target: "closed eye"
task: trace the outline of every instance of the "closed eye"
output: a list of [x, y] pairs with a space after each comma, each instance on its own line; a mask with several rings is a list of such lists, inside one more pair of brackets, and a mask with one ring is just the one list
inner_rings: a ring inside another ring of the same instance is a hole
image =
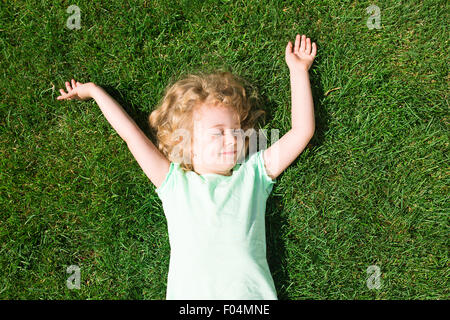
[[[241, 129], [231, 129], [231, 133], [233, 136], [237, 136], [241, 134]], [[219, 136], [223, 135], [223, 131], [217, 132], [218, 131], [210, 133], [215, 136]]]

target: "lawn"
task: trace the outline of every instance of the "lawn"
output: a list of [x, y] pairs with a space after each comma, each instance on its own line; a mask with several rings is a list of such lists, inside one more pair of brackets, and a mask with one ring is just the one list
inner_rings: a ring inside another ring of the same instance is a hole
[[[114, 97], [150, 137], [147, 117], [161, 98], [166, 85], [190, 72], [225, 68], [248, 80], [258, 91], [267, 114], [262, 128], [280, 130], [280, 137], [291, 128], [291, 102], [289, 72], [284, 59], [285, 45], [298, 34], [305, 34], [318, 44], [318, 54], [310, 72], [315, 109], [316, 132], [308, 147], [278, 179], [268, 200], [266, 216], [267, 256], [279, 299], [449, 299], [449, 198], [448, 9], [448, 1], [275, 1], [136, 1], [80, 1], [75, 2], [33, 1], [1, 1], [0, 6], [1, 64], [0, 83], [1, 190], [0, 197], [0, 299], [165, 299], [170, 250], [166, 219], [155, 189], [94, 101], [57, 101], [58, 91], [70, 79], [97, 83]], [[80, 29], [68, 27], [68, 7], [74, 3], [80, 10]], [[77, 266], [80, 273], [80, 289], [68, 289], [68, 266]], [[379, 7], [379, 28], [368, 28], [374, 21], [366, 10], [371, 4]]]

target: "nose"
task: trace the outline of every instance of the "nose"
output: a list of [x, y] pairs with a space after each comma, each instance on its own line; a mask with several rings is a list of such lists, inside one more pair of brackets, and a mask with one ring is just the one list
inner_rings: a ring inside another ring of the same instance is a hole
[[225, 135], [224, 142], [225, 146], [229, 147], [227, 148], [230, 149], [232, 148], [229, 146], [234, 146], [236, 145], [237, 137], [233, 132], [229, 132], [229, 133]]

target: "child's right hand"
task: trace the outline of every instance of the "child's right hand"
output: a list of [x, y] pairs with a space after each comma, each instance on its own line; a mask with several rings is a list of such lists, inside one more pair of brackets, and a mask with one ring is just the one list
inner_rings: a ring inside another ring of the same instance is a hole
[[95, 88], [95, 84], [91, 82], [83, 84], [83, 83], [75, 81], [76, 80], [72, 79], [70, 84], [69, 82], [65, 82], [67, 93], [62, 89], [59, 90], [61, 94], [62, 95], [57, 97], [57, 100], [87, 100], [91, 98], [92, 98], [92, 91], [94, 86]]

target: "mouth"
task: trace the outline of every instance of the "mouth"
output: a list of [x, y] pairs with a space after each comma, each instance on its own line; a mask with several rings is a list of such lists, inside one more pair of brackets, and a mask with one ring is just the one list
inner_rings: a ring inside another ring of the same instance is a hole
[[233, 151], [229, 152], [223, 152], [222, 155], [233, 155], [237, 153], [236, 151]]

